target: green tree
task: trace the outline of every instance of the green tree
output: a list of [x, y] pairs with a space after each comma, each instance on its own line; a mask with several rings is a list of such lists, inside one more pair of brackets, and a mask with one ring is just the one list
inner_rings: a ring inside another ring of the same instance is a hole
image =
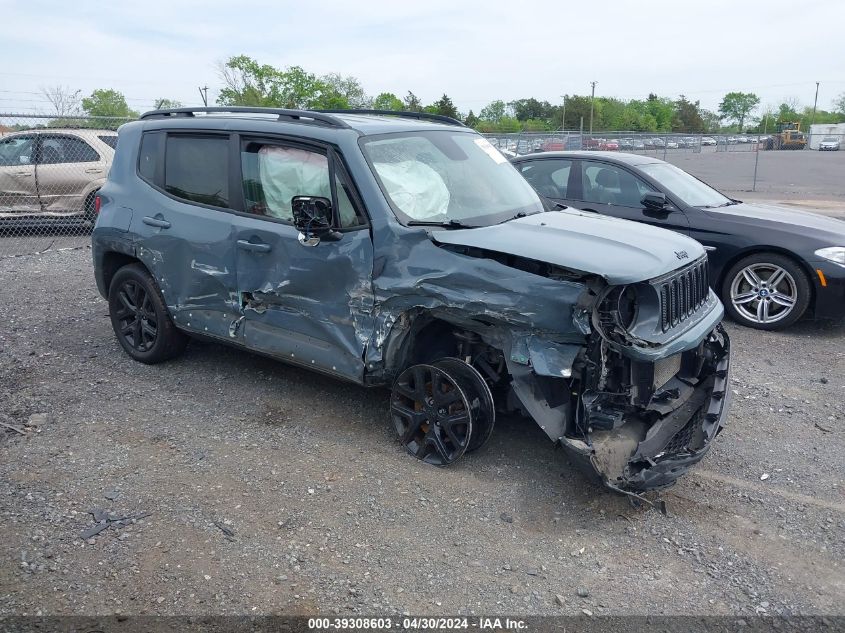
[[340, 109], [349, 107], [341, 94], [333, 90], [312, 73], [308, 72], [299, 66], [292, 66], [279, 73], [278, 88], [279, 92], [278, 97], [279, 101], [278, 106], [285, 108], [302, 109], [322, 108], [327, 109]]
[[86, 114], [91, 117], [116, 118], [136, 118], [138, 113], [130, 109], [122, 93], [112, 89], [95, 89], [90, 96], [82, 99], [82, 107]]
[[547, 101], [539, 101], [534, 98], [524, 98], [518, 100], [512, 101], [508, 104], [516, 119], [521, 121], [534, 120], [541, 120], [550, 121], [556, 109]]
[[[351, 76], [343, 76], [337, 73], [330, 73], [319, 78], [320, 84], [319, 88], [320, 94], [317, 100], [321, 103], [326, 102], [326, 109], [334, 108], [338, 109], [347, 108], [355, 109], [370, 108], [372, 101], [365, 92], [358, 79]], [[334, 103], [342, 104], [344, 105], [330, 105]]]
[[225, 85], [220, 91], [217, 101], [219, 105], [241, 106], [278, 107], [299, 109], [316, 108], [350, 108], [349, 98], [360, 99], [359, 85], [354, 78], [345, 78], [339, 75], [330, 75], [320, 78], [299, 66], [294, 66], [281, 70], [266, 64], [260, 64], [249, 56], [239, 55], [231, 58], [219, 67], [220, 76]]
[[673, 120], [672, 127], [673, 131], [688, 132], [701, 132], [705, 130], [705, 124], [701, 114], [700, 101], [691, 102], [687, 100], [684, 95], [681, 95], [675, 103], [675, 116]]
[[494, 123], [499, 123], [507, 116], [508, 106], [503, 100], [495, 100], [480, 110], [479, 118], [484, 121]]
[[433, 109], [433, 113], [440, 115], [449, 117], [460, 120], [460, 115], [457, 109], [449, 97], [444, 93], [440, 99], [429, 107]]
[[174, 100], [166, 98], [157, 98], [154, 103], [154, 109], [168, 109], [179, 108], [183, 107], [181, 102]]
[[720, 123], [720, 118], [719, 114], [710, 110], [701, 108], [700, 113], [703, 123], [703, 132], [714, 132], [718, 131]]
[[731, 92], [725, 95], [719, 106], [719, 112], [723, 118], [737, 122], [739, 131], [743, 130], [746, 117], [759, 105], [760, 101], [759, 97], [753, 93]]
[[471, 109], [464, 120], [464, 124], [469, 127], [473, 128], [477, 128], [481, 120], [474, 114]]
[[233, 56], [226, 62], [219, 65], [218, 69], [220, 77], [225, 85], [220, 91], [217, 101], [219, 105], [234, 106], [249, 106], [280, 107], [283, 101], [281, 85], [281, 71], [269, 65], [262, 65], [252, 58], [245, 55]]
[[384, 92], [376, 96], [373, 101], [373, 108], [379, 110], [401, 111], [405, 109], [404, 103], [393, 93]]
[[799, 122], [801, 118], [801, 115], [798, 110], [800, 106], [797, 98], [789, 98], [779, 105], [777, 116], [777, 123]]
[[586, 129], [589, 126], [590, 96], [571, 95], [567, 95], [565, 118], [566, 116], [565, 129], [579, 129], [581, 124], [582, 116], [584, 123]]
[[406, 96], [404, 100], [404, 109], [408, 111], [415, 112], [422, 112], [423, 110], [422, 102], [420, 100], [413, 92], [409, 91]]

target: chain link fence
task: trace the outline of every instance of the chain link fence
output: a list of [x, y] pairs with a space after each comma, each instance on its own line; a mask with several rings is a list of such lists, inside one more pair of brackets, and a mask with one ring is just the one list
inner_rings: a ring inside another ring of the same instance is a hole
[[686, 134], [680, 133], [666, 134], [623, 131], [597, 132], [591, 135], [576, 131], [556, 132], [525, 132], [506, 134], [486, 134], [489, 140], [506, 154], [521, 155], [542, 151], [581, 150], [619, 151], [669, 157], [673, 153], [694, 153], [728, 151], [752, 151], [772, 149], [772, 135], [749, 134]]
[[88, 244], [95, 217], [95, 194], [107, 177], [117, 143], [117, 128], [127, 119], [79, 117], [55, 117], [32, 115], [0, 114], [0, 258], [36, 253], [54, 249], [83, 247]]
[[[0, 114], [0, 259], [64, 248], [80, 248], [88, 245], [95, 218], [95, 195], [107, 177], [117, 142], [117, 128], [128, 120], [123, 118], [59, 117], [37, 115]], [[653, 156], [690, 170], [700, 164], [703, 171], [692, 171], [716, 186], [738, 191], [759, 191], [758, 170], [762, 180], [762, 188], [774, 191], [782, 179], [772, 174], [767, 185], [762, 154], [781, 154], [774, 150], [791, 149], [837, 151], [845, 142], [845, 132], [832, 128], [809, 134], [662, 134], [625, 131], [585, 133], [578, 131], [486, 134], [487, 138], [507, 156], [564, 150], [594, 150], [627, 152]], [[822, 188], [844, 196], [836, 183], [826, 183]], [[731, 153], [738, 160], [741, 152], [747, 158], [738, 163], [726, 160]]]

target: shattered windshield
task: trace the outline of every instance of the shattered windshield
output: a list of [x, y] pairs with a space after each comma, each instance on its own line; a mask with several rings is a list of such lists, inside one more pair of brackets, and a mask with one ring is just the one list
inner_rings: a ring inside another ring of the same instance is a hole
[[439, 130], [432, 131], [384, 135], [361, 139], [362, 149], [397, 217], [404, 223], [427, 223], [472, 226], [483, 226], [498, 223], [512, 218], [544, 211], [543, 203], [532, 188], [489, 141], [473, 133]]

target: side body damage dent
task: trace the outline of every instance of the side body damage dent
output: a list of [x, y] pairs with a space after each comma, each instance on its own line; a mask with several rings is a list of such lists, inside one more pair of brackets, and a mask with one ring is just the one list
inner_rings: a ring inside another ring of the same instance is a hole
[[585, 336], [574, 316], [574, 309], [586, 286], [581, 282], [546, 278], [507, 266], [490, 259], [465, 256], [437, 246], [425, 232], [409, 231], [397, 245], [407, 249], [402, 256], [382, 252], [380, 274], [373, 279], [375, 295], [375, 326], [367, 351], [368, 380], [372, 383], [390, 382], [406, 364], [405, 354], [412, 343], [415, 320], [422, 315], [427, 319], [437, 319], [478, 334], [484, 343], [503, 352], [514, 391], [523, 406], [554, 442], [563, 434], [566, 418], [565, 406], [554, 404], [554, 396], [543, 382], [543, 377], [560, 379], [570, 373], [574, 359], [585, 343]]

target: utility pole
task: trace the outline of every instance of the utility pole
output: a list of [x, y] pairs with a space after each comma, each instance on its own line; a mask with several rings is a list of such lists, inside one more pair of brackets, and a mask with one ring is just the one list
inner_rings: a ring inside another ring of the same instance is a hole
[[[819, 86], [820, 82], [816, 81], [816, 87], [814, 103], [811, 121], [811, 127], [814, 123], [815, 118], [818, 96]], [[808, 134], [810, 131], [812, 130], [808, 130]]]
[[563, 94], [565, 95], [561, 95], [563, 99], [562, 121], [562, 124], [561, 128], [564, 132], [565, 130], [565, 121], [566, 103], [566, 99], [567, 95]]
[[208, 106], [207, 97], [208, 86], [203, 86], [205, 87], [199, 87], [198, 89], [199, 91], [205, 107], [206, 107]]
[[591, 105], [590, 114], [589, 131], [590, 139], [592, 139], [593, 129], [593, 123], [594, 101], [595, 87], [598, 81], [591, 81]]

